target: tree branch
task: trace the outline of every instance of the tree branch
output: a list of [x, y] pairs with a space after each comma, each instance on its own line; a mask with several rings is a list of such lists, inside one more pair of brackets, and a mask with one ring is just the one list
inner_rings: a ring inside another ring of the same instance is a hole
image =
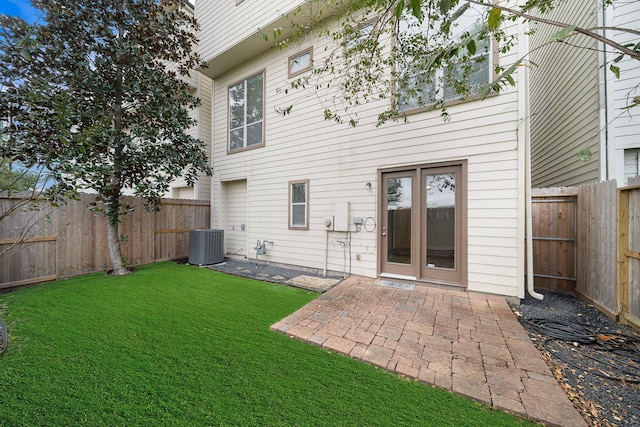
[[[527, 14], [501, 5], [484, 3], [477, 0], [462, 0], [464, 1], [484, 7], [489, 7], [501, 10], [525, 19], [550, 25], [564, 28], [568, 26], [566, 23], [564, 23]], [[640, 52], [628, 48], [612, 40], [587, 29], [579, 27], [575, 27], [574, 31], [601, 42], [618, 50], [622, 53], [632, 58], [640, 61]], [[633, 30], [629, 32], [635, 33]]]

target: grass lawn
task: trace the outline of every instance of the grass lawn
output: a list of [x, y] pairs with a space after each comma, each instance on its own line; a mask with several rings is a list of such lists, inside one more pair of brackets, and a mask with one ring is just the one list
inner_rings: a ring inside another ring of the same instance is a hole
[[0, 426], [124, 425], [245, 426], [502, 426], [526, 425], [530, 423], [418, 382], [407, 380], [366, 364], [287, 337], [269, 330], [269, 326], [315, 298], [317, 293], [234, 277], [192, 266], [162, 263], [143, 267], [136, 273], [122, 278], [96, 274], [29, 288], [0, 296], [0, 315], [8, 325], [9, 346], [0, 360]]

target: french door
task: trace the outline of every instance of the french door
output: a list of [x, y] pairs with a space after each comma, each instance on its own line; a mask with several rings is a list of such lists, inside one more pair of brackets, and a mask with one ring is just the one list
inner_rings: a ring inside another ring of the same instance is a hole
[[459, 285], [466, 285], [466, 195], [465, 182], [466, 164], [446, 164], [433, 166], [422, 166], [410, 169], [381, 172], [380, 176], [381, 188], [381, 222], [379, 231], [380, 247], [380, 271], [382, 275], [398, 275], [413, 279]]

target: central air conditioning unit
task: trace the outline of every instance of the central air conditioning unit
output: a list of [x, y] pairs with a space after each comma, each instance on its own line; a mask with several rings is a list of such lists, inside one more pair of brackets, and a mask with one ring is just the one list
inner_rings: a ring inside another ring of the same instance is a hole
[[204, 230], [190, 230], [189, 235], [189, 264], [202, 265], [216, 264], [224, 261], [224, 234], [223, 230], [213, 229], [208, 229]]

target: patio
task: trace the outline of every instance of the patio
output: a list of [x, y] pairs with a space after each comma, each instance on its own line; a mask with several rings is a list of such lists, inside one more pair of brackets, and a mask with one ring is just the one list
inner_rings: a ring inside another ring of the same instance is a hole
[[487, 405], [551, 425], [564, 426], [587, 425], [552, 375], [546, 363], [513, 313], [504, 297], [428, 286], [405, 286], [405, 284], [355, 276], [351, 276], [304, 307], [275, 324], [271, 328], [295, 338], [348, 356], [481, 402]]

